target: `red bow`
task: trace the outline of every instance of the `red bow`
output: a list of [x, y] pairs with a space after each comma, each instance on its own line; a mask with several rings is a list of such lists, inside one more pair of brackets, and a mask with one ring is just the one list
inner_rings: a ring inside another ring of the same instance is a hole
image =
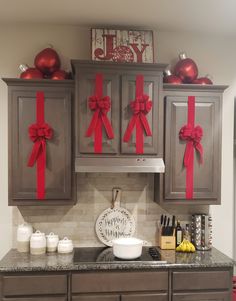
[[186, 168], [186, 199], [193, 199], [193, 187], [194, 179], [193, 181], [194, 171], [194, 147], [198, 153], [200, 157], [200, 163], [203, 164], [203, 147], [201, 143], [201, 140], [203, 136], [203, 130], [198, 124], [195, 128], [194, 122], [195, 123], [195, 96], [188, 96], [188, 123], [181, 128], [179, 134], [179, 139], [187, 142], [184, 155], [184, 165]]
[[131, 101], [130, 106], [133, 113], [133, 116], [130, 121], [128, 125], [125, 133], [123, 139], [124, 142], [128, 142], [130, 139], [134, 128], [136, 125], [136, 153], [139, 154], [143, 154], [143, 132], [144, 130], [147, 136], [152, 136], [152, 133], [148, 122], [146, 116], [150, 111], [152, 108], [152, 102], [149, 97], [148, 95], [143, 94], [143, 84], [144, 80], [142, 75], [137, 75], [136, 78], [136, 97], [134, 101]]
[[89, 98], [89, 108], [93, 111], [95, 111], [93, 115], [92, 119], [86, 133], [86, 137], [91, 137], [94, 131], [94, 152], [97, 153], [101, 153], [102, 151], [102, 125], [104, 126], [108, 139], [113, 139], [114, 135], [112, 127], [110, 122], [107, 116], [107, 114], [111, 107], [111, 103], [109, 95], [104, 97], [101, 95], [103, 94], [102, 90], [103, 82], [103, 75], [101, 74], [96, 74], [96, 81], [95, 94], [97, 95], [91, 96]]
[[186, 125], [182, 127], [179, 133], [179, 138], [188, 142], [186, 146], [184, 158], [184, 164], [186, 168], [189, 164], [190, 156], [190, 148], [194, 147], [198, 152], [200, 156], [200, 162], [202, 165], [203, 161], [203, 148], [201, 144], [201, 140], [203, 135], [203, 130], [199, 125], [192, 129], [193, 128], [189, 125]]
[[40, 125], [36, 123], [37, 124], [33, 124], [29, 127], [28, 132], [30, 140], [34, 142], [34, 144], [30, 157], [28, 161], [28, 166], [31, 167], [32, 167], [38, 158], [41, 153], [45, 150], [46, 139], [48, 140], [52, 139], [53, 135], [53, 129], [46, 123], [42, 123], [44, 124]]
[[46, 158], [46, 140], [50, 140], [53, 135], [53, 130], [44, 120], [44, 92], [36, 92], [36, 123], [29, 126], [28, 132], [30, 140], [34, 143], [33, 148], [28, 161], [28, 166], [31, 167], [37, 162], [37, 199], [45, 199], [45, 180]]

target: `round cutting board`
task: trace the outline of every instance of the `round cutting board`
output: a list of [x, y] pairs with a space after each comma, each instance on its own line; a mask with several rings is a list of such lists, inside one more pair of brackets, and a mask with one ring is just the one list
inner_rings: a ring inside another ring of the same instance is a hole
[[96, 221], [95, 229], [98, 237], [101, 242], [108, 246], [112, 246], [112, 240], [122, 237], [130, 237], [134, 235], [135, 231], [135, 221], [133, 217], [127, 209], [117, 206], [115, 202], [115, 208], [109, 208], [103, 211], [99, 216]]

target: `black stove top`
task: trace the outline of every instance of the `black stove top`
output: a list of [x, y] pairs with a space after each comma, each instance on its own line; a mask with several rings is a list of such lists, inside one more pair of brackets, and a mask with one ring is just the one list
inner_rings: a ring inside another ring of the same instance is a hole
[[81, 262], [79, 263], [94, 262], [107, 262], [112, 263], [110, 262], [130, 261], [134, 262], [135, 261], [139, 262], [142, 261], [142, 262], [147, 261], [162, 261], [162, 259], [157, 247], [143, 247], [141, 256], [139, 258], [131, 260], [124, 260], [117, 258], [113, 255], [113, 251], [111, 247], [82, 247], [80, 248], [75, 248], [74, 251], [74, 256], [73, 261], [76, 263]]

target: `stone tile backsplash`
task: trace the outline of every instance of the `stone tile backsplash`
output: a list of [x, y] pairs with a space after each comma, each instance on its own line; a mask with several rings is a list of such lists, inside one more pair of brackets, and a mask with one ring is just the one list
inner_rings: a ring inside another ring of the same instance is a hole
[[162, 207], [153, 201], [154, 193], [154, 178], [153, 174], [139, 174], [131, 173], [127, 174], [105, 173], [94, 173], [88, 174], [85, 173], [77, 175], [77, 204], [74, 206], [28, 206], [14, 207], [13, 212], [13, 246], [16, 246], [16, 232], [17, 226], [25, 221], [32, 224], [34, 228], [46, 233], [53, 232], [59, 234], [60, 238], [66, 236], [72, 239], [75, 246], [103, 246], [97, 238], [95, 231], [95, 222], [100, 213], [111, 205], [112, 197], [112, 189], [119, 186], [122, 190], [121, 206], [129, 210], [134, 216], [136, 223], [136, 231], [135, 236], [145, 240], [154, 245], [156, 244], [156, 224], [162, 214], [175, 214], [178, 219], [180, 219], [183, 225], [189, 222], [192, 213], [204, 213], [208, 212], [208, 206], [185, 206], [175, 205]]

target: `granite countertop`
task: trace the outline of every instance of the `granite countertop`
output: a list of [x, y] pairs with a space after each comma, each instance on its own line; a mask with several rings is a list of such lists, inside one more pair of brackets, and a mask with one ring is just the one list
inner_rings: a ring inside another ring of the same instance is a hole
[[[19, 272], [42, 271], [67, 271], [112, 270], [130, 270], [165, 269], [186, 268], [184, 269], [193, 268], [210, 268], [233, 267], [234, 261], [213, 247], [212, 251], [197, 251], [194, 253], [179, 253], [172, 250], [159, 250], [161, 255], [161, 260], [166, 261], [166, 263], [160, 263], [157, 261], [119, 261], [105, 262], [98, 260], [87, 262], [82, 261], [74, 262], [74, 253], [68, 254], [56, 254], [32, 255], [24, 253], [20, 253], [15, 249], [11, 249], [0, 262], [0, 272]], [[86, 248], [83, 248], [84, 255], [86, 258]]]

